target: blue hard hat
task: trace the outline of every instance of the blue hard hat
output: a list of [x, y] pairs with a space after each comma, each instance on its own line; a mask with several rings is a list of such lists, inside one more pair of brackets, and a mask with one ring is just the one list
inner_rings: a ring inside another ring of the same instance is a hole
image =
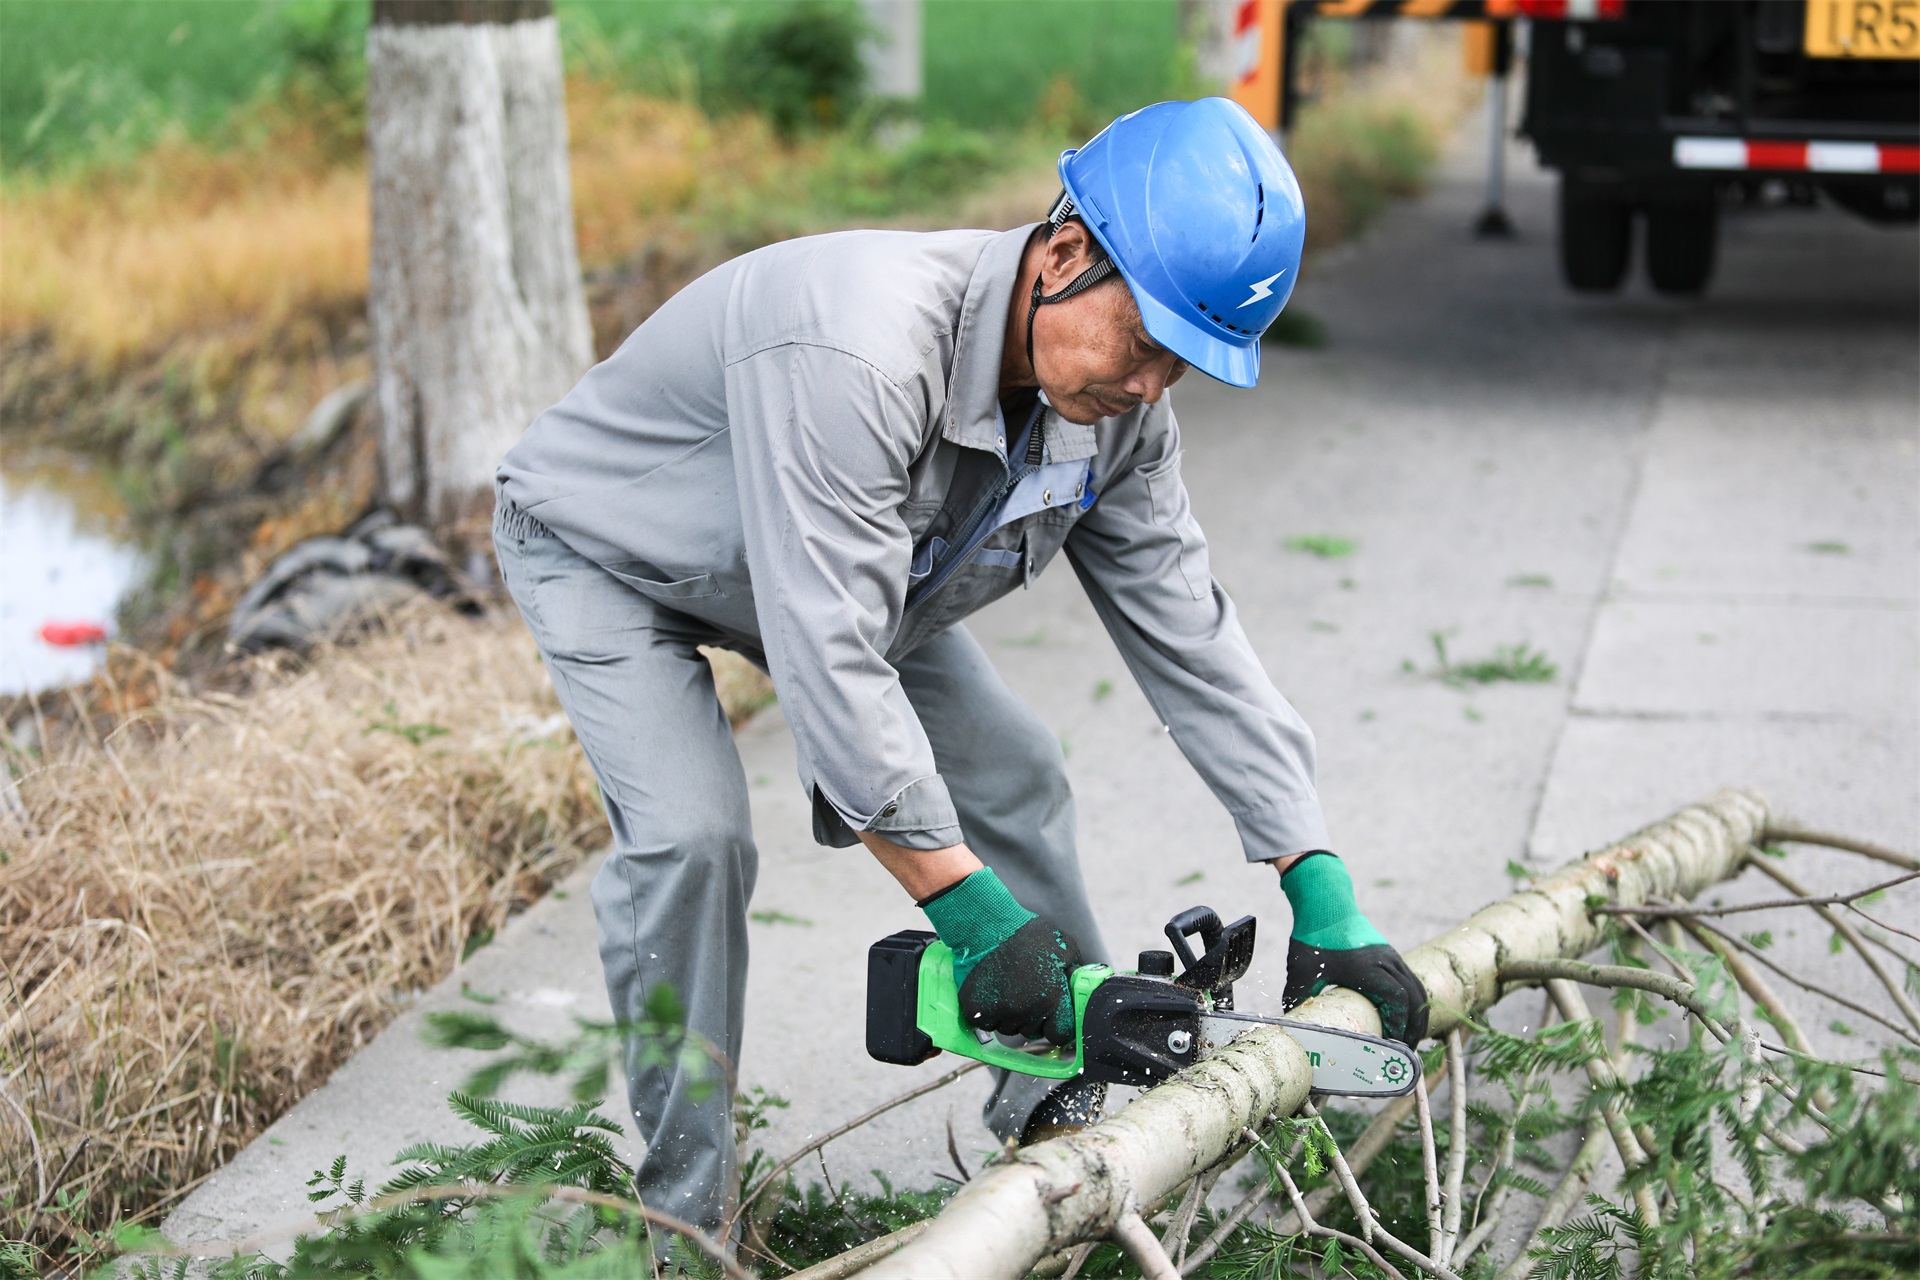
[[1058, 167], [1071, 206], [1111, 257], [1129, 287], [1149, 335], [1192, 365], [1222, 382], [1245, 388], [1258, 383], [1261, 335], [1284, 308], [1298, 277], [1306, 217], [1297, 179], [1275, 142], [1238, 103], [1214, 96], [1201, 100], [1157, 103], [1119, 118], [1081, 148], [1063, 151]]

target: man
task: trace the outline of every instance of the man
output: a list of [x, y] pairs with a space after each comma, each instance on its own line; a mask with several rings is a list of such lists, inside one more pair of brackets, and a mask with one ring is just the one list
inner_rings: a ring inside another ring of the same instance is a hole
[[[1415, 1043], [1426, 1028], [1426, 993], [1359, 910], [1314, 795], [1312, 735], [1262, 671], [1209, 564], [1179, 473], [1179, 434], [1164, 392], [1191, 366], [1238, 387], [1257, 381], [1260, 337], [1292, 292], [1305, 218], [1296, 181], [1273, 141], [1230, 101], [1162, 103], [1122, 118], [1059, 164], [1065, 190], [1046, 223], [1006, 233], [841, 233], [773, 245], [725, 264], [683, 289], [533, 425], [500, 466], [495, 537], [504, 578], [532, 630], [603, 791], [615, 845], [592, 890], [614, 1012], [637, 1018], [650, 989], [667, 982], [687, 1006], [689, 1027], [738, 1060], [747, 951], [746, 912], [757, 868], [744, 777], [698, 644], [731, 647], [769, 669], [792, 732], [819, 842], [865, 846], [919, 904], [955, 953], [963, 1012], [985, 1031], [1069, 1040], [1068, 973], [1107, 954], [1076, 862], [1074, 810], [1056, 737], [1001, 681], [960, 620], [1035, 576], [1063, 550], [1132, 671], [1183, 751], [1234, 816], [1249, 860], [1274, 862], [1295, 914], [1285, 1004], [1335, 982], [1373, 998], [1389, 1035]], [[734, 1165], [728, 1097], [694, 1098], [679, 1067], [636, 1051], [629, 1060], [630, 1103], [648, 1148], [638, 1179], [649, 1204], [709, 1227], [721, 1221]], [[997, 1134], [1028, 1139], [1098, 1112], [1098, 1087], [1000, 1075], [985, 1114]]]

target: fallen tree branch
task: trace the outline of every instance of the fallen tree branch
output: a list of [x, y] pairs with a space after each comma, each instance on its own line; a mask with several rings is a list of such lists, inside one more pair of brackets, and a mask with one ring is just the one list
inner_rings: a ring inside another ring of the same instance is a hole
[[1587, 1184], [1598, 1169], [1609, 1143], [1606, 1124], [1597, 1116], [1588, 1122], [1582, 1143], [1562, 1178], [1550, 1196], [1533, 1232], [1518, 1254], [1498, 1276], [1498, 1280], [1522, 1280], [1531, 1270], [1530, 1253], [1543, 1243], [1546, 1232], [1558, 1226], [1572, 1209], [1581, 1202]]
[[1165, 1251], [1160, 1241], [1153, 1233], [1137, 1210], [1130, 1210], [1121, 1216], [1114, 1226], [1112, 1237], [1141, 1270], [1143, 1280], [1179, 1280], [1179, 1273]]
[[[1920, 1031], [1920, 1011], [1907, 996], [1902, 987], [1871, 952], [1867, 940], [1838, 912], [1830, 906], [1814, 906], [1814, 910], [1848, 943], [1853, 946], [1863, 962], [1880, 982], [1891, 998], [1894, 1004], [1916, 1029]], [[1753, 865], [1790, 892], [1804, 898], [1814, 897], [1801, 882], [1766, 858], [1753, 858]]]
[[[1110, 1235], [1128, 1206], [1164, 1197], [1232, 1152], [1244, 1130], [1301, 1110], [1311, 1081], [1310, 1068], [1298, 1043], [1277, 1026], [1251, 1030], [1177, 1077], [1145, 1092], [1113, 1118], [1084, 1131], [1022, 1149], [963, 1188], [922, 1234], [871, 1269], [872, 1280], [1018, 1280], [1036, 1260], [1080, 1242]], [[1446, 934], [1406, 953], [1406, 962], [1426, 987], [1432, 1006], [1430, 1033], [1440, 1037], [1502, 996], [1501, 962], [1583, 954], [1604, 940], [1603, 921], [1586, 908], [1590, 894], [1620, 905], [1644, 902], [1654, 895], [1691, 897], [1739, 869], [1766, 823], [1766, 804], [1751, 794], [1725, 791], [1495, 902]], [[1358, 992], [1332, 987], [1289, 1013], [1299, 1020], [1378, 1036], [1381, 1027], [1375, 1006]]]
[[783, 1280], [843, 1280], [860, 1272], [877, 1262], [902, 1249], [925, 1232], [933, 1219], [925, 1219], [892, 1232], [787, 1276]]
[[1359, 1185], [1357, 1176], [1347, 1161], [1344, 1154], [1326, 1127], [1318, 1107], [1309, 1099], [1301, 1105], [1300, 1111], [1318, 1123], [1326, 1137], [1328, 1162], [1339, 1186], [1345, 1194], [1362, 1228], [1362, 1237], [1371, 1241], [1380, 1227], [1372, 1208]]
[[1400, 1272], [1389, 1263], [1371, 1243], [1349, 1234], [1320, 1224], [1311, 1215], [1297, 1185], [1283, 1166], [1275, 1165], [1276, 1174], [1281, 1179], [1294, 1211], [1300, 1219], [1307, 1234], [1336, 1240], [1362, 1254], [1379, 1269], [1396, 1280], [1404, 1280]]
[[[1397, 1238], [1379, 1224], [1378, 1217], [1354, 1181], [1348, 1193], [1357, 1198], [1356, 1213], [1362, 1223], [1372, 1223], [1372, 1233], [1361, 1241], [1318, 1224], [1282, 1161], [1276, 1159], [1272, 1165], [1281, 1179], [1307, 1234], [1331, 1236], [1361, 1248], [1378, 1266], [1392, 1274], [1398, 1274], [1374, 1249], [1375, 1240], [1438, 1280], [1461, 1280], [1443, 1263], [1424, 1254]], [[1245, 1134], [1250, 1140], [1266, 1149], [1265, 1141], [1250, 1129]], [[1337, 1143], [1332, 1149], [1338, 1168], [1346, 1169], [1345, 1160], [1338, 1157]], [[1349, 1168], [1345, 1174], [1349, 1180], [1353, 1176]]]
[[1874, 843], [1822, 832], [1769, 822], [1757, 843], [1763, 846], [1781, 843], [1805, 844], [1850, 852], [1909, 871], [1920, 871], [1920, 858]]
[[[1619, 1095], [1621, 1082], [1612, 1059], [1603, 1053], [1586, 1058], [1585, 1067], [1594, 1091], [1602, 1097], [1600, 1114], [1614, 1143], [1626, 1172], [1632, 1173], [1647, 1162], [1652, 1135], [1636, 1131], [1628, 1122]], [[1547, 977], [1546, 987], [1564, 1017], [1574, 1023], [1595, 1021], [1584, 1000], [1568, 978], [1561, 976]], [[1652, 1227], [1660, 1224], [1658, 1207], [1649, 1190], [1643, 1185], [1635, 1189], [1634, 1198], [1644, 1220]], [[1611, 965], [1626, 973], [1660, 979], [1659, 974]], [[1576, 965], [1578, 969], [1594, 970], [1601, 966]]]
[[1920, 1037], [1911, 1029], [1900, 1024], [1871, 1008], [1804, 978], [1788, 970], [1738, 935], [1727, 932], [1708, 921], [1699, 921], [1697, 926], [1734, 949], [1751, 958], [1801, 989], [1875, 1022], [1912, 1043], [1920, 1046]]
[[1418, 1122], [1423, 1168], [1423, 1185], [1430, 1252], [1436, 1257], [1441, 1255], [1444, 1244], [1443, 1205], [1439, 1174], [1436, 1157], [1436, 1144], [1428, 1091], [1416, 1090], [1413, 1095]]
[[1461, 1201], [1467, 1154], [1467, 1076], [1464, 1040], [1460, 1028], [1456, 1027], [1447, 1035], [1447, 1056], [1450, 1086], [1449, 1149], [1445, 1184], [1442, 1194], [1442, 1246], [1432, 1253], [1434, 1260], [1443, 1266], [1449, 1263], [1459, 1240], [1461, 1225]]
[[[1633, 988], [1659, 995], [1691, 1013], [1719, 1038], [1725, 1040], [1728, 1034], [1697, 994], [1693, 984], [1648, 969], [1611, 965], [1597, 965], [1571, 960], [1543, 960], [1539, 961], [1516, 961], [1501, 965], [1502, 979], [1576, 982], [1592, 986]], [[1555, 987], [1548, 985], [1564, 1017], [1574, 1020]], [[1592, 1018], [1581, 1001], [1581, 1017]]]
[[879, 1116], [908, 1102], [940, 1089], [982, 1066], [979, 1061], [972, 1061], [950, 1071], [932, 1081], [896, 1096], [804, 1145], [780, 1162], [743, 1197], [727, 1224], [729, 1231], [734, 1223], [747, 1216], [754, 1202], [802, 1159], [842, 1136], [868, 1123]]
[[1698, 917], [1711, 917], [1796, 907], [1849, 906], [1861, 899], [1920, 878], [1920, 872], [1913, 872], [1861, 889], [1845, 893], [1811, 897], [1805, 896], [1720, 907], [1703, 908], [1691, 904], [1670, 906], [1640, 905], [1622, 906], [1606, 905], [1594, 907], [1595, 913], [1636, 917], [1640, 919]]
[[[1393, 1100], [1376, 1115], [1357, 1139], [1345, 1148], [1346, 1159], [1356, 1176], [1363, 1174], [1391, 1142], [1394, 1132], [1414, 1111], [1416, 1099], [1424, 1101], [1437, 1087], [1441, 1076], [1426, 1075], [1421, 1088]], [[1272, 1181], [1263, 1178], [1215, 1227], [1213, 1231], [1182, 1265], [1182, 1274], [1191, 1274], [1212, 1257], [1236, 1228], [1271, 1197], [1274, 1191]], [[1312, 1212], [1318, 1215], [1339, 1193], [1337, 1188], [1325, 1187], [1308, 1194], [1305, 1201]], [[1296, 1233], [1300, 1228], [1290, 1212], [1275, 1229], [1282, 1235]]]

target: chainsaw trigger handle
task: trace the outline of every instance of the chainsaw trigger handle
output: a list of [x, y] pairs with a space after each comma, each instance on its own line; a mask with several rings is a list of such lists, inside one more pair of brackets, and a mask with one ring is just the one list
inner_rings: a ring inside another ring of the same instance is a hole
[[1165, 932], [1185, 971], [1195, 968], [1196, 959], [1188, 943], [1188, 936], [1199, 934], [1203, 944], [1203, 954], [1216, 948], [1221, 940], [1222, 926], [1217, 913], [1210, 907], [1197, 906], [1186, 909], [1175, 916], [1165, 925]]
[[[1198, 906], [1183, 911], [1168, 922], [1165, 932], [1182, 962], [1184, 972], [1175, 980], [1178, 985], [1211, 995], [1215, 1009], [1230, 1010], [1233, 1006], [1233, 983], [1246, 973], [1251, 964], [1255, 937], [1255, 918], [1247, 915], [1224, 927], [1215, 911], [1208, 907]], [[1205, 951], [1195, 958], [1187, 939], [1194, 933], [1201, 937]]]

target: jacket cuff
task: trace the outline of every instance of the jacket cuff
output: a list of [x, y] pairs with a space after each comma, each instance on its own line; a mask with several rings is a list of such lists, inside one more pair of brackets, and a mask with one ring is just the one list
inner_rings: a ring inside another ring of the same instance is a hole
[[816, 843], [841, 849], [858, 843], [857, 831], [869, 831], [903, 847], [919, 850], [932, 850], [950, 847], [964, 842], [956, 811], [943, 779], [935, 774], [912, 781], [893, 796], [870, 818], [842, 814], [815, 785], [813, 796], [813, 821]]
[[1264, 862], [1316, 850], [1327, 850], [1331, 844], [1324, 815], [1317, 797], [1309, 796], [1281, 801], [1248, 813], [1233, 815], [1247, 861]]

